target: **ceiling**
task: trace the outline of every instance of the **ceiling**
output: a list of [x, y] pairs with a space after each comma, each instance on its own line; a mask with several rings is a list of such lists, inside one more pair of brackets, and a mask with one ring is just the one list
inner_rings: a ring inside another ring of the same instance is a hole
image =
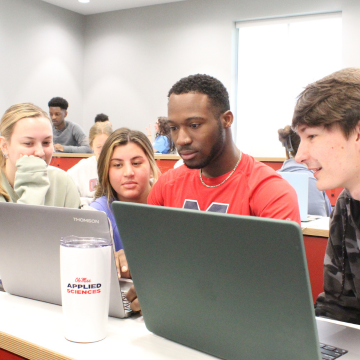
[[183, 1], [187, 0], [92, 0], [88, 3], [81, 3], [77, 0], [41, 0], [43, 1], [66, 9], [85, 15], [95, 14], [104, 12], [140, 7], [152, 5]]

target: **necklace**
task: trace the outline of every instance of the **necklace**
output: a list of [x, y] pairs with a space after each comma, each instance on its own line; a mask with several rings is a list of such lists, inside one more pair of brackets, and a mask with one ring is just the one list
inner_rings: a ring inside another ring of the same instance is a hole
[[205, 186], [209, 188], [214, 188], [220, 186], [226, 182], [232, 175], [236, 169], [240, 162], [242, 156], [242, 152], [240, 150], [240, 155], [239, 159], [236, 164], [232, 171], [231, 172], [224, 181], [223, 181], [219, 184], [211, 186], [206, 184], [205, 183], [202, 178], [202, 169], [200, 169], [200, 177], [201, 183]]

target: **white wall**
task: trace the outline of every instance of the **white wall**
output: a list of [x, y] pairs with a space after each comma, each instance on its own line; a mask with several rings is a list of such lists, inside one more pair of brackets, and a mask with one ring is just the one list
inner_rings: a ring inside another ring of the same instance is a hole
[[208, 73], [223, 81], [231, 95], [233, 105], [234, 86], [235, 22], [240, 20], [336, 11], [342, 11], [344, 41], [343, 54], [344, 66], [360, 66], [360, 48], [357, 43], [360, 33], [360, 1], [353, 0], [193, 0], [93, 15], [85, 17], [38, 0], [0, 0], [0, 112], [3, 113], [8, 106], [16, 102], [31, 101], [46, 109], [48, 100], [53, 96], [64, 96], [70, 103], [68, 119], [79, 123], [87, 133], [97, 113], [104, 112], [109, 115], [115, 127], [126, 126], [144, 131], [149, 122], [153, 123], [156, 117], [167, 113], [167, 91], [181, 77], [196, 73]]
[[10, 105], [20, 102], [32, 102], [48, 111], [47, 103], [52, 96], [61, 96], [67, 99], [70, 105], [68, 118], [82, 124], [83, 69], [84, 55], [84, 38], [85, 16], [74, 13], [37, 0], [0, 0], [0, 117]]
[[84, 117], [86, 123], [91, 122], [95, 114], [99, 112], [107, 113], [116, 127], [127, 126], [145, 131], [147, 124], [154, 121], [157, 116], [166, 114], [167, 100], [166, 95], [171, 86], [182, 77], [196, 73], [208, 73], [222, 80], [233, 97], [234, 91], [234, 49], [235, 21], [271, 17], [339, 11], [343, 12], [344, 49], [343, 54], [344, 66], [360, 66], [360, 48], [357, 43], [360, 33], [360, 2], [356, 0], [223, 0], [190, 0], [188, 1], [87, 16], [85, 36]]

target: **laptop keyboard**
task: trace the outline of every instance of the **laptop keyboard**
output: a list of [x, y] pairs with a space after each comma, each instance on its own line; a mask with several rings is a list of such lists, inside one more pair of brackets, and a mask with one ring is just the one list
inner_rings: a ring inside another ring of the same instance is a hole
[[132, 310], [130, 306], [130, 302], [128, 301], [126, 297], [126, 293], [125, 291], [121, 291], [122, 301], [123, 299], [123, 305], [125, 312], [130, 313], [128, 312], [132, 312]]
[[320, 348], [321, 352], [322, 360], [332, 360], [337, 359], [348, 352], [347, 350], [342, 349], [338, 348], [328, 345], [321, 343], [320, 344]]

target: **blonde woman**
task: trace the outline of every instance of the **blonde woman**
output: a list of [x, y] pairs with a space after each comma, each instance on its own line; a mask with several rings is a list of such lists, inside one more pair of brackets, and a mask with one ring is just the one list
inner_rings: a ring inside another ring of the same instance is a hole
[[89, 134], [89, 144], [93, 151], [95, 156], [84, 159], [68, 170], [68, 174], [72, 177], [78, 189], [81, 200], [81, 205], [89, 205], [94, 199], [95, 192], [98, 181], [97, 165], [100, 154], [104, 144], [113, 131], [111, 126], [109, 123], [101, 122], [96, 122], [91, 128]]
[[111, 203], [115, 200], [128, 202], [145, 203], [152, 186], [157, 180], [159, 175], [159, 171], [155, 161], [152, 146], [146, 135], [139, 131], [135, 131], [126, 128], [122, 128], [115, 131], [109, 136], [104, 145], [98, 160], [98, 169], [99, 183], [95, 195], [95, 201], [89, 206], [106, 213], [112, 225], [116, 254], [116, 260], [118, 269], [121, 262], [120, 258], [123, 254], [123, 247], [120, 236], [111, 207]]
[[76, 208], [80, 207], [80, 199], [75, 184], [67, 173], [55, 167], [49, 166], [53, 152], [53, 135], [51, 122], [46, 112], [31, 103], [21, 103], [12, 106], [5, 112], [0, 122], [0, 201], [27, 204]]

